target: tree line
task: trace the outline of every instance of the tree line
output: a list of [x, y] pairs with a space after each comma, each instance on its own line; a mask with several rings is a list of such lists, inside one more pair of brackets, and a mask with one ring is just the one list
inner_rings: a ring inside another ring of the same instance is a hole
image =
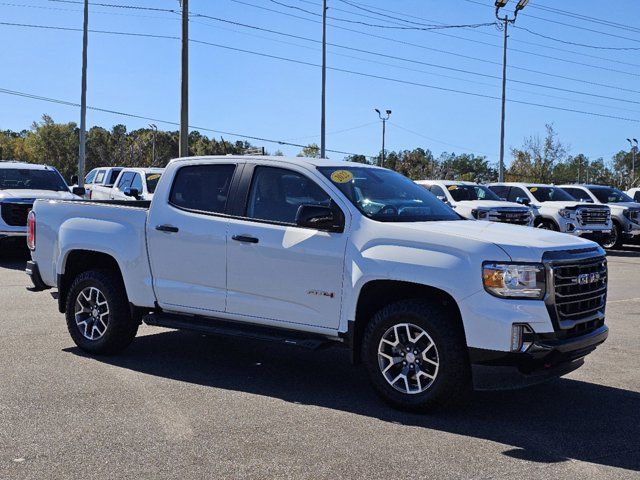
[[[599, 158], [593, 159], [581, 153], [570, 155], [568, 146], [562, 143], [552, 125], [546, 125], [545, 136], [535, 135], [525, 139], [522, 146], [511, 149], [511, 158], [505, 176], [507, 181], [550, 183], [572, 183], [576, 182], [604, 184], [625, 188], [638, 184], [637, 165], [635, 178], [632, 178], [632, 152], [620, 151], [609, 159]], [[162, 167], [178, 155], [179, 135], [177, 131], [164, 131], [147, 128], [128, 131], [125, 125], [115, 125], [109, 130], [96, 126], [87, 131], [86, 156], [86, 171], [101, 166], [119, 166]], [[10, 159], [53, 165], [68, 179], [77, 172], [79, 129], [75, 122], [57, 123], [49, 116], [44, 115], [41, 121], [33, 123], [30, 129], [17, 132], [9, 130], [0, 131], [0, 160]], [[436, 156], [428, 147], [386, 152], [384, 166], [414, 179], [439, 179], [489, 182], [498, 180], [497, 165], [489, 161], [486, 156], [469, 153], [460, 154], [444, 152]], [[196, 130], [189, 133], [189, 155], [217, 155], [267, 152], [245, 141], [230, 142], [222, 138], [210, 138]], [[380, 164], [380, 158], [367, 158], [361, 154], [345, 157], [346, 161]], [[315, 143], [302, 148], [298, 156], [319, 157], [319, 148]], [[278, 149], [273, 155], [283, 155]]]

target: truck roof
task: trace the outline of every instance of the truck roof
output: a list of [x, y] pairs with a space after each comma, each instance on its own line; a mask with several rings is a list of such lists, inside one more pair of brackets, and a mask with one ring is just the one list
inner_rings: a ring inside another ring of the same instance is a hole
[[307, 157], [264, 156], [229, 155], [223, 156], [209, 156], [187, 157], [174, 159], [170, 163], [176, 162], [200, 160], [206, 161], [217, 160], [221, 162], [232, 160], [241, 160], [254, 159], [264, 161], [271, 161], [283, 163], [289, 163], [298, 165], [305, 164], [316, 167], [352, 167], [375, 168], [381, 168], [373, 165], [350, 162], [339, 160], [323, 159]]
[[474, 186], [479, 184], [473, 182], [458, 180], [417, 180], [416, 183], [421, 184], [442, 184], [447, 186], [456, 185], [469, 185]]
[[13, 169], [20, 168], [18, 169], [37, 170], [53, 170], [53, 168], [49, 166], [45, 165], [29, 163], [20, 161], [12, 160], [0, 160], [0, 169]]

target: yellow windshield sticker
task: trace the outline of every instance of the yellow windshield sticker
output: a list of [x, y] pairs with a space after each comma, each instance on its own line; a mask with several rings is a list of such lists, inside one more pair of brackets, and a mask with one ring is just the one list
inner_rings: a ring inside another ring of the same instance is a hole
[[155, 175], [151, 175], [147, 176], [147, 180], [150, 181], [156, 180], [160, 178], [161, 176], [161, 174], [153, 174]]
[[340, 183], [341, 184], [350, 182], [353, 178], [353, 174], [350, 172], [346, 170], [336, 170], [338, 171], [334, 171], [331, 175], [331, 180], [336, 183]]
[[528, 190], [531, 190], [529, 191], [533, 193], [536, 192], [538, 189], [538, 187], [532, 187]]
[[454, 191], [458, 189], [458, 186], [456, 185], [452, 185], [448, 187], [449, 192], [450, 191]]

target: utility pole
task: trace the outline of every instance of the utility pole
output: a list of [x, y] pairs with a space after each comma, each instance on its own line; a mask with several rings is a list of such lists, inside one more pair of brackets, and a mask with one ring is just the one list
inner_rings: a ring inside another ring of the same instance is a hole
[[153, 131], [152, 144], [152, 166], [155, 167], [156, 165], [156, 146], [157, 126], [154, 124], [149, 124], [149, 126], [152, 130]]
[[380, 167], [384, 167], [385, 159], [385, 147], [386, 125], [386, 121], [390, 118], [391, 110], [386, 110], [385, 112], [386, 116], [383, 116], [380, 110], [376, 108], [375, 110], [378, 114], [381, 121], [382, 119], [382, 147]]
[[88, 23], [89, 5], [88, 0], [84, 0], [83, 38], [82, 67], [81, 92], [81, 109], [80, 128], [79, 149], [78, 172], [78, 187], [84, 187], [84, 178], [86, 154], [86, 112], [87, 108], [86, 103], [87, 78]]
[[179, 157], [186, 157], [189, 155], [188, 148], [188, 138], [189, 130], [188, 125], [189, 117], [188, 113], [189, 93], [189, 80], [188, 76], [189, 70], [189, 35], [188, 31], [189, 27], [189, 17], [188, 0], [180, 0], [182, 8], [182, 40], [181, 63], [181, 97], [180, 120]]
[[503, 52], [502, 87], [502, 97], [500, 147], [499, 170], [499, 182], [504, 182], [505, 170], [504, 158], [505, 142], [506, 98], [507, 55], [508, 37], [508, 25], [515, 23], [518, 14], [527, 4], [529, 0], [519, 0], [515, 9], [514, 18], [509, 18], [508, 14], [501, 18], [499, 14], [500, 9], [506, 6], [509, 0], [496, 0], [495, 5], [496, 9], [495, 14], [498, 21], [503, 22], [503, 31], [504, 35]]
[[323, 0], [323, 12], [322, 16], [323, 20], [322, 33], [322, 70], [321, 103], [321, 133], [320, 158], [326, 158], [326, 126], [325, 128], [326, 120], [326, 35], [327, 5], [327, 1]]
[[[629, 138], [627, 140], [629, 143], [631, 148], [632, 160], [631, 186], [633, 187], [635, 184], [636, 177], [635, 176], [635, 171], [636, 157], [638, 149], [638, 140], [634, 138], [633, 139]], [[634, 144], [635, 141], [635, 146]]]

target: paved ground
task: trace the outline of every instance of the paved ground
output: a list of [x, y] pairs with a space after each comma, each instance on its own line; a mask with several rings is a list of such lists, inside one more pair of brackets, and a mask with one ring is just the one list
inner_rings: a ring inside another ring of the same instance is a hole
[[133, 345], [122, 355], [112, 358], [88, 358], [75, 348], [48, 292], [30, 293], [24, 288], [29, 282], [23, 273], [25, 254], [0, 250], [0, 479], [91, 478], [375, 478], [388, 479], [423, 478], [640, 478], [640, 248], [610, 255], [609, 341], [588, 358], [585, 367], [563, 379], [520, 391], [477, 393], [471, 406], [463, 411], [427, 416], [402, 414], [383, 406], [372, 393], [360, 370], [350, 366], [346, 352], [334, 349], [315, 352], [144, 327]]

